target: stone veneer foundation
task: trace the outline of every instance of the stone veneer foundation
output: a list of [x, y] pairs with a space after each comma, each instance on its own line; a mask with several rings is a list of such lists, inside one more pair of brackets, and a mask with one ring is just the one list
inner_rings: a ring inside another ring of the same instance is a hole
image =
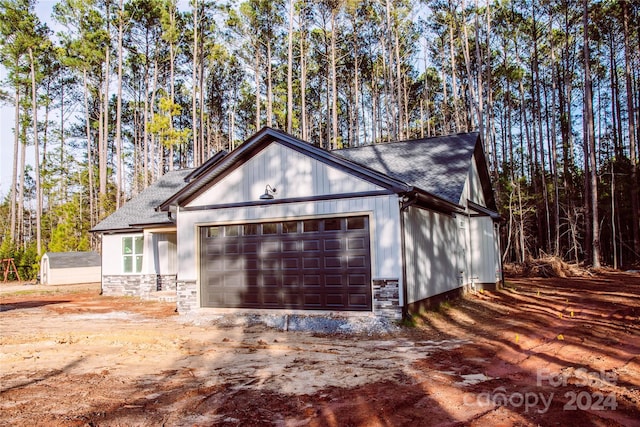
[[393, 279], [391, 280], [373, 280], [373, 310], [375, 315], [381, 317], [393, 320], [400, 320], [402, 317], [402, 309], [400, 305], [399, 294], [399, 279]]
[[[103, 276], [102, 285], [102, 294], [109, 296], [135, 296], [144, 299], [150, 299], [154, 292], [161, 291], [175, 290], [177, 298], [177, 312], [184, 314], [199, 309], [197, 286], [196, 280], [177, 280], [175, 275], [113, 275], [111, 276]], [[385, 280], [373, 280], [373, 313], [377, 316], [392, 320], [400, 320], [402, 316], [402, 310], [399, 300], [399, 279]]]
[[108, 296], [133, 296], [148, 300], [156, 291], [168, 291], [176, 289], [176, 275], [162, 275], [148, 274], [146, 275], [111, 275], [102, 277], [102, 294]]

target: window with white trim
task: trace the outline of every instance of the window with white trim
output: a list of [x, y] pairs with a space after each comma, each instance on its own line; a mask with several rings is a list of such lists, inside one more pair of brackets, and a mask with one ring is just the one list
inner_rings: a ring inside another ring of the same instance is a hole
[[122, 245], [123, 251], [123, 273], [140, 273], [142, 269], [143, 249], [143, 236], [131, 236], [127, 237], [123, 237]]

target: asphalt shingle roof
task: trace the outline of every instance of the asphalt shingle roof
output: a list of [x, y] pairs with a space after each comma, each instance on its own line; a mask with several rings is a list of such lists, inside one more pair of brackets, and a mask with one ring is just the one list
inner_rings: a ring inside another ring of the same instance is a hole
[[478, 136], [475, 132], [422, 139], [378, 144], [332, 151], [332, 153], [358, 164], [367, 167], [446, 200], [456, 204], [459, 203], [474, 151]]
[[49, 260], [49, 268], [71, 268], [90, 267], [101, 266], [101, 256], [96, 252], [49, 252], [45, 253]]
[[169, 172], [126, 203], [119, 209], [99, 223], [91, 231], [101, 231], [122, 230], [130, 228], [136, 224], [157, 224], [170, 223], [166, 212], [158, 212], [154, 209], [186, 185], [185, 178], [194, 169], [184, 169], [182, 170]]

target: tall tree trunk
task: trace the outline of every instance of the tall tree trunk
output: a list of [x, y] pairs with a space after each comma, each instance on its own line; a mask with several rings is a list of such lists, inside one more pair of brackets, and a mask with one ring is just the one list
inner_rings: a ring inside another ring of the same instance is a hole
[[[539, 222], [543, 228], [540, 234], [541, 239], [544, 235], [544, 239], [539, 242], [546, 251], [551, 246], [550, 222], [550, 217], [548, 191], [546, 183], [545, 150], [544, 146], [545, 142], [543, 136], [542, 115], [541, 114], [543, 108], [541, 100], [540, 89], [539, 66], [538, 43], [538, 30], [535, 1], [532, 5], [533, 7], [532, 13], [533, 25], [533, 38], [534, 48], [532, 66], [532, 77], [533, 81], [532, 94], [534, 110], [533, 116], [537, 124], [537, 128], [538, 138], [534, 139], [534, 143], [539, 144], [539, 149], [540, 157], [539, 168], [544, 207], [544, 217], [538, 216], [545, 220]], [[536, 152], [536, 163], [538, 163], [537, 158], [537, 149]]]
[[287, 133], [292, 134], [293, 132], [292, 126], [293, 118], [293, 28], [294, 6], [293, 0], [289, 0], [289, 29], [287, 37], [288, 50], [287, 53], [287, 120], [286, 127]]
[[553, 255], [560, 256], [560, 223], [559, 200], [559, 183], [557, 169], [558, 164], [557, 159], [557, 141], [556, 118], [556, 108], [557, 72], [555, 56], [555, 48], [553, 42], [553, 17], [551, 14], [549, 25], [550, 25], [549, 38], [551, 61], [552, 85], [551, 93], [552, 97], [551, 115], [551, 153], [552, 159], [550, 164], [554, 190], [554, 212], [553, 216], [554, 224], [554, 234]]
[[592, 97], [592, 85], [590, 65], [590, 54], [588, 30], [589, 19], [588, 14], [588, 0], [583, 0], [583, 33], [584, 39], [583, 50], [584, 54], [585, 92], [585, 116], [586, 124], [585, 143], [588, 148], [590, 168], [584, 172], [590, 176], [591, 209], [592, 249], [591, 255], [593, 268], [600, 268], [600, 238], [598, 207], [597, 169], [595, 136]]
[[37, 113], [38, 109], [37, 100], [37, 91], [35, 65], [35, 60], [32, 48], [28, 48], [28, 52], [30, 61], [31, 79], [32, 111], [33, 134], [34, 146], [34, 167], [35, 181], [36, 203], [36, 232], [37, 252], [39, 257], [42, 252], [42, 236], [41, 221], [43, 204], [42, 201], [42, 195], [40, 171], [40, 162]]
[[268, 127], [272, 127], [273, 111], [273, 104], [272, 81], [272, 63], [271, 40], [267, 40], [266, 45], [266, 50], [267, 58], [266, 56], [267, 74], [266, 80], [267, 88], [267, 98], [266, 123]]
[[[204, 53], [204, 45], [200, 51], [201, 56], [198, 62], [199, 66], [199, 74], [198, 81], [200, 82], [199, 87], [199, 103], [200, 107], [199, 112], [199, 125], [200, 132], [199, 132], [201, 152], [200, 158], [202, 164], [207, 160], [209, 153], [209, 148], [208, 144], [205, 144], [205, 129], [209, 128], [205, 124], [205, 106], [204, 94], [206, 82], [204, 75], [204, 66], [205, 62]], [[170, 162], [174, 162], [172, 158]]]
[[303, 37], [304, 32], [302, 23], [301, 22], [300, 29], [299, 45], [300, 49], [300, 85], [301, 107], [301, 122], [302, 140], [307, 141], [308, 139], [308, 130], [306, 106], [306, 77], [307, 79], [306, 59], [304, 45], [305, 37]]
[[19, 84], [16, 83], [14, 99], [14, 144], [12, 168], [11, 198], [10, 221], [10, 230], [9, 234], [12, 244], [16, 244], [17, 228], [17, 188], [18, 166], [18, 156], [20, 141], [19, 137], [20, 131], [20, 89]]
[[460, 132], [461, 130], [460, 120], [458, 106], [458, 93], [456, 77], [456, 68], [454, 44], [454, 36], [455, 11], [450, 0], [449, 2], [450, 12], [449, 34], [450, 56], [452, 91], [452, 97], [454, 121], [455, 125], [454, 133]]
[[255, 97], [256, 123], [256, 131], [260, 130], [261, 124], [261, 115], [260, 78], [260, 57], [259, 42], [256, 41], [254, 63], [254, 68], [255, 88], [256, 92]]
[[336, 20], [337, 8], [333, 8], [331, 12], [331, 32], [330, 47], [331, 87], [331, 136], [328, 140], [328, 148], [331, 149], [340, 148], [338, 145], [338, 110], [337, 81], [338, 75], [337, 77], [336, 40]]
[[117, 179], [116, 188], [116, 210], [120, 207], [122, 195], [123, 180], [122, 141], [122, 134], [121, 130], [122, 120], [122, 92], [123, 70], [123, 40], [124, 24], [123, 19], [124, 9], [123, 0], [119, 0], [118, 23], [118, 64], [117, 77], [118, 81], [117, 86], [116, 115], [116, 127], [115, 131], [116, 157]]
[[[102, 113], [103, 125], [102, 138], [100, 139], [99, 164], [99, 191], [100, 197], [99, 202], [100, 218], [102, 219], [106, 213], [107, 186], [108, 174], [108, 149], [109, 127], [109, 97], [110, 75], [110, 43], [108, 42], [105, 50], [104, 89]], [[106, 11], [107, 34], [109, 34], [110, 28], [109, 24], [110, 20], [110, 1], [107, 0], [105, 5]]]
[[624, 48], [625, 54], [625, 70], [626, 90], [628, 114], [628, 127], [630, 151], [631, 169], [631, 188], [632, 216], [633, 244], [636, 261], [640, 258], [640, 209], [639, 205], [637, 171], [638, 166], [636, 155], [636, 137], [635, 111], [633, 95], [633, 91], [631, 67], [631, 59], [632, 53], [629, 44], [629, 5], [627, 0], [623, 0], [623, 7]]
[[85, 117], [85, 125], [87, 149], [87, 158], [88, 180], [89, 194], [90, 216], [90, 221], [91, 227], [97, 223], [95, 216], [95, 211], [96, 213], [94, 202], [95, 198], [94, 191], [93, 160], [91, 142], [91, 125], [89, 109], [89, 94], [87, 70], [86, 67], [83, 71], [84, 99]]
[[360, 73], [358, 60], [359, 56], [357, 24], [355, 23], [356, 19], [354, 15], [353, 34], [353, 45], [354, 55], [353, 53], [354, 67], [353, 79], [354, 87], [354, 105], [353, 107], [355, 111], [354, 120], [354, 133], [353, 144], [356, 146], [360, 145], [360, 121], [359, 117], [360, 105], [359, 93], [360, 89], [359, 78], [359, 73]]
[[[24, 225], [24, 207], [25, 203], [24, 194], [26, 163], [27, 127], [23, 125], [20, 129], [21, 136], [20, 159], [20, 165], [19, 170], [23, 171], [20, 175], [19, 183], [18, 202], [17, 200], [18, 208], [17, 219], [18, 239], [22, 244], [25, 250], [26, 248], [26, 243]], [[28, 95], [27, 89], [25, 86], [25, 99]], [[26, 107], [22, 114], [27, 114]]]
[[200, 151], [199, 143], [199, 134], [200, 130], [197, 125], [198, 116], [197, 111], [198, 84], [197, 80], [198, 70], [197, 60], [198, 56], [198, 0], [193, 0], [193, 38], [192, 55], [193, 61], [192, 68], [192, 133], [193, 145], [194, 167], [201, 165], [201, 160], [199, 155]]

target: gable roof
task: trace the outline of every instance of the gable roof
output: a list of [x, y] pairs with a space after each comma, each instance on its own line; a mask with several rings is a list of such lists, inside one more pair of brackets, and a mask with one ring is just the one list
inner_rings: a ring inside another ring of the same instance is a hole
[[203, 166], [198, 170], [197, 179], [192, 179], [189, 183], [159, 206], [160, 210], [167, 211], [172, 204], [184, 204], [195, 198], [210, 186], [243, 164], [270, 144], [276, 142], [294, 150], [302, 153], [322, 162], [379, 185], [394, 192], [401, 192], [410, 190], [410, 186], [400, 180], [370, 168], [365, 165], [355, 163], [343, 157], [339, 156], [294, 137], [284, 132], [267, 127], [264, 127], [238, 147], [218, 161]]
[[406, 183], [422, 191], [436, 196], [454, 204], [458, 204], [467, 178], [471, 161], [479, 139], [478, 132], [460, 134], [397, 142], [384, 143], [353, 148], [349, 148], [332, 151], [336, 154], [356, 163], [367, 165], [377, 171]]
[[186, 185], [185, 179], [194, 169], [185, 169], [176, 171], [169, 172], [163, 176], [136, 196], [127, 202], [120, 208], [95, 226], [91, 231], [93, 232], [126, 231], [137, 230], [141, 229], [143, 225], [168, 225], [172, 224], [166, 212], [160, 212], [156, 210], [157, 206], [177, 192]]
[[478, 132], [465, 133], [421, 139], [393, 142], [329, 151], [319, 148], [279, 130], [265, 127], [251, 137], [230, 153], [218, 152], [198, 168], [175, 171], [168, 173], [93, 228], [92, 232], [140, 231], [145, 226], [164, 226], [174, 224], [166, 213], [172, 205], [184, 205], [257, 154], [271, 143], [276, 142], [331, 166], [381, 186], [389, 191], [401, 194], [411, 193], [433, 208], [450, 212], [464, 209], [459, 203], [473, 158], [475, 157], [485, 199], [490, 210], [496, 211], [495, 201], [482, 145]]
[[86, 252], [48, 252], [44, 254], [49, 260], [49, 268], [70, 268], [93, 267], [101, 265], [101, 258], [99, 254], [92, 251]]

